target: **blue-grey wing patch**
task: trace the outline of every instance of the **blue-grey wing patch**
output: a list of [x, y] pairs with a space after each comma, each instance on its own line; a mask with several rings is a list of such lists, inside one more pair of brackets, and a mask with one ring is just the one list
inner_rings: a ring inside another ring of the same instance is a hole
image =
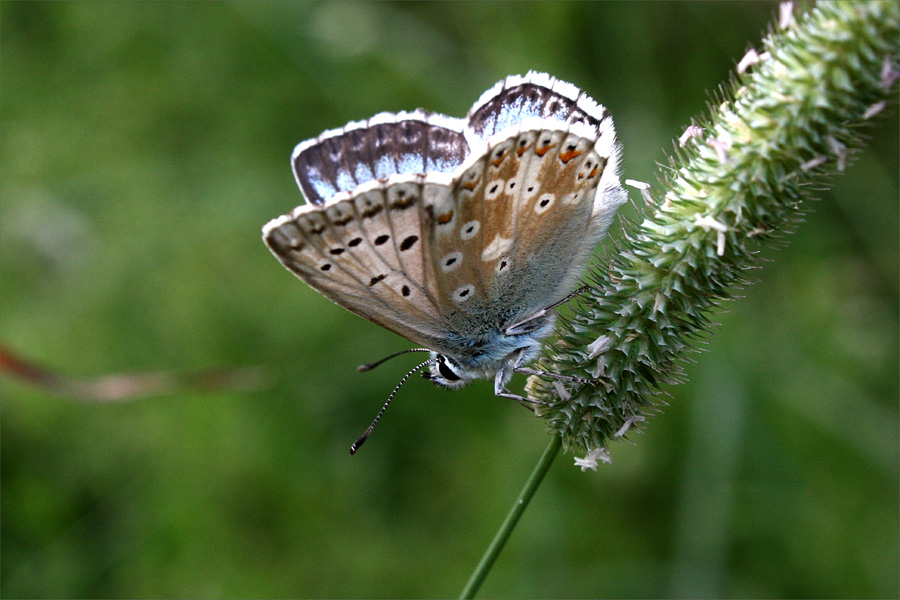
[[469, 146], [463, 133], [464, 124], [461, 120], [422, 111], [409, 113], [382, 114], [363, 122], [351, 124], [344, 128], [325, 132], [317, 138], [299, 144], [294, 150], [292, 164], [296, 180], [309, 204], [324, 205], [338, 192], [351, 192], [361, 184], [376, 180], [387, 180], [391, 175], [405, 174], [451, 173], [462, 164], [469, 153]]
[[524, 76], [509, 76], [486, 92], [470, 110], [468, 116], [469, 130], [479, 138], [485, 139], [510, 127], [517, 126], [527, 119], [533, 118], [556, 121], [561, 128], [568, 124], [582, 123], [595, 129], [599, 135], [601, 121], [607, 116], [605, 109], [572, 84], [560, 81], [546, 74], [531, 72]]

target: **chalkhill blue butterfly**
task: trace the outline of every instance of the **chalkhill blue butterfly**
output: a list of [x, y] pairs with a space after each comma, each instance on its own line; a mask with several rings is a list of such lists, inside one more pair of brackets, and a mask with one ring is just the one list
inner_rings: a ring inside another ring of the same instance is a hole
[[[506, 389], [514, 372], [573, 379], [526, 368], [539, 355], [542, 340], [552, 333], [556, 307], [570, 299], [584, 264], [626, 197], [618, 176], [620, 148], [609, 113], [574, 85], [532, 71], [525, 76], [509, 76], [484, 93], [463, 120], [425, 111], [386, 113], [324, 133], [295, 147], [292, 157], [294, 175], [307, 203], [263, 226], [263, 239], [271, 251], [287, 269], [337, 304], [423, 347], [407, 351], [430, 351], [430, 357], [400, 380], [427, 366], [426, 377], [441, 387], [458, 388], [478, 378], [493, 379], [495, 395], [530, 402]], [[398, 389], [399, 383], [370, 427], [351, 448], [351, 455], [364, 442]]]

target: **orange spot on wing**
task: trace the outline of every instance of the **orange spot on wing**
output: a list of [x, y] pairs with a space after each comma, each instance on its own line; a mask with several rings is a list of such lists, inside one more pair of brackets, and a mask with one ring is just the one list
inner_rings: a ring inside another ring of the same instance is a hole
[[555, 146], [555, 144], [550, 144], [542, 148], [536, 148], [535, 151], [538, 156], [542, 156], [548, 152], [551, 148]]
[[437, 217], [437, 224], [444, 224], [448, 223], [452, 220], [453, 216], [453, 210]]
[[578, 150], [574, 150], [566, 152], [560, 154], [560, 158], [563, 163], [567, 163], [572, 159], [582, 154], [582, 151]]

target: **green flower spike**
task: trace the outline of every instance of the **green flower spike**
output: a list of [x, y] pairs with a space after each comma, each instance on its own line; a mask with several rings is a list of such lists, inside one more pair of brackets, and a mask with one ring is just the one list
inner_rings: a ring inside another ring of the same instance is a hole
[[588, 452], [575, 463], [584, 470], [609, 459], [604, 447], [639, 426], [655, 409], [661, 383], [677, 383], [682, 377], [678, 364], [685, 351], [709, 328], [711, 315], [722, 301], [732, 298], [737, 288], [751, 284], [743, 274], [757, 263], [757, 250], [798, 224], [807, 190], [825, 187], [828, 177], [845, 169], [851, 149], [862, 147], [862, 126], [884, 109], [898, 78], [900, 2], [823, 2], [795, 19], [791, 2], [781, 5], [778, 27], [763, 40], [761, 51], [751, 50], [738, 62], [736, 77], [723, 89], [709, 116], [686, 128], [657, 186], [625, 181], [640, 190], [646, 204], [641, 223], [632, 228], [587, 279], [591, 288], [574, 308], [574, 315], [560, 322], [558, 343], [546, 349], [539, 369], [594, 380], [590, 385], [530, 378], [526, 389], [532, 398], [548, 404], [536, 410], [566, 449]]

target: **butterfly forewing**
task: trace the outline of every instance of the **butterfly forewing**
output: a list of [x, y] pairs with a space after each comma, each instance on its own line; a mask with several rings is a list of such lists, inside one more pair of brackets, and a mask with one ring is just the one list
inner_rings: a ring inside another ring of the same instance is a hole
[[[409, 241], [412, 237], [421, 237], [417, 217], [394, 225], [391, 217], [404, 210], [415, 212], [421, 200], [421, 184], [406, 182], [400, 185], [403, 193], [392, 192], [391, 187], [377, 186], [363, 193], [328, 204], [323, 210], [299, 210], [295, 215], [274, 221], [267, 227], [265, 239], [272, 251], [286, 267], [331, 300], [364, 317], [419, 344], [440, 348], [441, 333], [447, 327], [425, 289], [424, 281], [417, 281], [404, 268], [399, 255], [406, 247], [410, 256], [416, 251]], [[396, 206], [399, 195], [410, 202], [404, 209], [391, 208], [391, 199]], [[395, 243], [395, 232], [401, 241]]]
[[356, 194], [353, 198], [365, 244], [360, 250], [360, 255], [375, 255], [380, 261], [379, 271], [373, 272], [372, 278], [393, 292], [402, 306], [411, 305], [427, 315], [438, 314], [433, 299], [433, 289], [429, 289], [430, 282], [422, 260], [422, 228], [421, 213], [423, 200], [424, 176], [410, 176], [400, 178], [394, 177], [385, 184], [379, 184], [369, 191]]

